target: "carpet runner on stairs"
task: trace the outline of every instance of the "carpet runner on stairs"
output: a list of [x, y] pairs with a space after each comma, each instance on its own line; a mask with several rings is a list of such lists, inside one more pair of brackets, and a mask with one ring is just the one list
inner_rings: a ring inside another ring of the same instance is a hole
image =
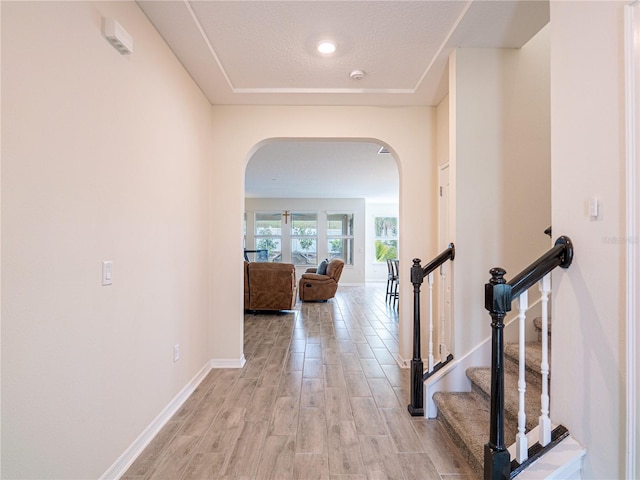
[[[474, 367], [468, 369], [466, 373], [472, 384], [472, 392], [439, 392], [434, 394], [433, 399], [438, 409], [438, 418], [480, 478], [483, 476], [484, 446], [489, 441], [489, 429], [491, 372], [489, 367]], [[517, 431], [518, 403], [519, 393], [517, 388], [518, 378], [518, 343], [505, 345], [505, 438], [507, 447], [514, 443]], [[540, 413], [541, 381], [540, 367], [542, 354], [540, 342], [532, 342], [525, 345], [525, 373], [527, 384], [525, 407], [527, 432], [537, 425]]]

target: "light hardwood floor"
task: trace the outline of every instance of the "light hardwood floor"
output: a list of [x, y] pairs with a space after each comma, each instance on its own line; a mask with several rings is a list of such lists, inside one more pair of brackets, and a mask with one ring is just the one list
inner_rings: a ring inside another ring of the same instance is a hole
[[335, 299], [325, 303], [298, 303], [295, 311], [283, 313], [245, 314], [245, 354], [247, 361], [244, 369], [214, 369], [123, 476], [123, 480], [175, 479], [274, 480], [371, 480], [388, 479], [411, 480], [473, 480], [473, 474], [437, 420], [412, 417], [406, 412], [409, 401], [409, 370], [399, 368], [396, 362], [398, 330], [397, 313], [385, 303], [385, 284], [370, 284], [360, 287], [341, 286]]

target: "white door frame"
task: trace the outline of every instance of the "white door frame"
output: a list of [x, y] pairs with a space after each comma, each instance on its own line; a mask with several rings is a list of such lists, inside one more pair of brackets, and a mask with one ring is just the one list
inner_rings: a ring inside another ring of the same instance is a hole
[[626, 479], [635, 479], [637, 470], [638, 444], [637, 405], [640, 380], [640, 359], [636, 352], [640, 342], [638, 335], [640, 331], [636, 328], [638, 319], [638, 289], [640, 282], [638, 277], [640, 270], [638, 263], [638, 226], [640, 222], [640, 186], [638, 166], [640, 160], [640, 3], [636, 0], [625, 7], [625, 51], [626, 129], [626, 243], [627, 268], [626, 277], [626, 423]]

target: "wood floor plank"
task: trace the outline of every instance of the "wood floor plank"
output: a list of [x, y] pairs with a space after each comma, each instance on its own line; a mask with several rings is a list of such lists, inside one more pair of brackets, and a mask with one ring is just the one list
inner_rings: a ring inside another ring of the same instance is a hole
[[364, 373], [367, 378], [383, 378], [386, 382], [386, 377], [383, 370], [378, 362], [375, 358], [371, 359], [367, 358], [363, 359], [361, 357], [360, 362], [361, 366]]
[[132, 476], [146, 475], [155, 463], [159, 461], [168, 445], [171, 443], [182, 426], [182, 421], [170, 420], [159, 432], [141, 454], [133, 463], [126, 473]]
[[473, 475], [471, 468], [463, 458], [454, 444], [443, 428], [436, 419], [427, 419], [420, 417], [411, 418], [412, 425], [422, 444], [424, 451], [428, 451], [431, 459], [438, 472], [442, 475]]
[[225, 475], [235, 476], [239, 477], [243, 476], [252, 477], [256, 475], [259, 460], [266, 435], [267, 427], [267, 421], [261, 421], [257, 422], [244, 422], [243, 428], [234, 448], [230, 454], [225, 469]]
[[193, 413], [189, 418], [185, 420], [183, 427], [180, 433], [183, 435], [198, 436], [203, 435], [218, 414], [222, 408], [222, 404], [217, 402], [201, 402], [200, 406]]
[[194, 436], [178, 435], [174, 439], [163, 454], [162, 458], [147, 474], [146, 478], [149, 480], [164, 480], [169, 478], [180, 479], [195, 452], [194, 450], [200, 438]]
[[327, 436], [326, 417], [324, 408], [301, 408], [299, 414], [299, 419], [297, 432], [296, 453], [321, 453], [323, 454], [327, 452]]
[[306, 349], [305, 352], [305, 358], [322, 358], [322, 345], [320, 344], [308, 344]]
[[303, 377], [310, 378], [324, 378], [324, 372], [322, 360], [321, 358], [304, 358]]
[[369, 385], [363, 372], [361, 371], [349, 371], [345, 373], [345, 377], [350, 396], [354, 397], [357, 396], [372, 396]]
[[346, 387], [346, 383], [343, 369], [342, 365], [338, 363], [339, 364], [324, 364], [324, 371], [325, 387]]
[[324, 380], [321, 378], [303, 378], [302, 385], [302, 390], [300, 400], [300, 407], [303, 408], [316, 408], [314, 407], [324, 408], [325, 404], [324, 387]]
[[[356, 347], [358, 355], [360, 359], [375, 359], [375, 357], [372, 350], [368, 343], [361, 343], [356, 343]], [[366, 342], [366, 337], [364, 337], [365, 342]]]
[[247, 406], [245, 416], [245, 421], [252, 422], [256, 422], [270, 417], [275, 404], [277, 388], [273, 387], [257, 387], [254, 391], [252, 397]]
[[294, 461], [294, 480], [330, 480], [328, 460], [328, 454], [323, 454], [296, 453]]
[[381, 408], [380, 410], [384, 419], [391, 438], [395, 446], [395, 451], [404, 453], [411, 452], [425, 452], [422, 444], [414, 429], [406, 409], [396, 408]]
[[410, 369], [403, 369], [397, 365], [382, 365], [381, 367], [385, 374], [389, 382], [392, 387], [397, 387], [401, 386], [408, 385], [410, 380]]
[[245, 408], [224, 408], [218, 415], [202, 438], [198, 450], [199, 453], [229, 453], [233, 448], [240, 434], [244, 424]]
[[397, 365], [395, 358], [390, 354], [389, 350], [385, 347], [386, 348], [371, 348], [374, 354], [380, 365]]
[[229, 393], [224, 404], [225, 407], [246, 407], [249, 403], [252, 397], [254, 391], [257, 385], [257, 378], [247, 378], [243, 377], [238, 379], [232, 390]]
[[404, 480], [398, 457], [388, 436], [374, 436], [360, 435], [359, 438], [363, 461], [369, 478], [384, 478], [392, 480]]
[[269, 435], [286, 436], [295, 435], [297, 430], [298, 424], [299, 403], [297, 398], [293, 397], [277, 397], [271, 419], [268, 433]]
[[272, 436], [266, 437], [259, 465], [257, 471], [256, 480], [292, 480], [294, 477], [295, 441], [295, 436]]
[[284, 396], [299, 397], [301, 392], [302, 378], [302, 371], [296, 371], [294, 372], [284, 372], [281, 377], [278, 387], [276, 396]]
[[385, 376], [384, 378], [370, 378], [367, 380], [374, 399], [378, 408], [392, 408], [401, 406], [395, 392], [388, 382]]
[[330, 387], [325, 389], [327, 423], [328, 427], [336, 423], [344, 421], [354, 421], [349, 395], [345, 387]]
[[224, 468], [227, 455], [222, 453], [196, 453], [193, 457], [181, 479], [182, 480], [215, 480], [219, 478], [223, 475]]
[[388, 435], [384, 421], [377, 408], [375, 402], [372, 397], [351, 397], [352, 410], [356, 426], [359, 434], [362, 435]]
[[366, 473], [363, 461], [361, 456], [358, 436], [354, 422], [345, 420], [333, 423], [329, 428], [328, 440], [329, 458], [329, 470], [330, 474], [362, 474]]
[[341, 364], [341, 359], [339, 349], [338, 347], [328, 347], [323, 349], [323, 360], [324, 364]]
[[286, 362], [285, 366], [285, 370], [289, 372], [294, 371], [302, 371], [304, 366], [304, 352], [291, 352]]
[[402, 471], [406, 480], [440, 480], [441, 478], [437, 470], [431, 461], [428, 455], [424, 453], [400, 453], [398, 456]]

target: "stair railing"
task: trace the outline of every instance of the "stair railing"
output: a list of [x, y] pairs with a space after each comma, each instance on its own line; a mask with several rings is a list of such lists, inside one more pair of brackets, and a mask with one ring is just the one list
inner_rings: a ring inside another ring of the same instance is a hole
[[[436, 365], [434, 360], [433, 349], [433, 273], [438, 267], [443, 267], [445, 262], [449, 260], [453, 261], [455, 257], [455, 245], [451, 242], [445, 250], [423, 267], [419, 258], [413, 259], [413, 265], [411, 269], [411, 281], [414, 287], [413, 326], [413, 357], [411, 363], [411, 402], [408, 406], [408, 410], [412, 416], [424, 416], [424, 383], [425, 377], [435, 372], [445, 364], [453, 359], [452, 355], [448, 353], [447, 343], [442, 340], [444, 329], [444, 317], [441, 313], [441, 323], [440, 360]], [[420, 312], [421, 286], [426, 276], [428, 280], [429, 290], [429, 343], [428, 368], [426, 374], [421, 356], [421, 316]], [[441, 268], [441, 285], [444, 286], [446, 279], [446, 270]], [[443, 303], [441, 311], [445, 308]], [[445, 359], [441, 358], [444, 353]]]
[[[548, 376], [549, 372], [547, 328], [548, 320], [548, 299], [550, 291], [550, 272], [557, 267], [568, 268], [573, 261], [573, 244], [567, 236], [560, 236], [552, 248], [508, 282], [503, 278], [507, 271], [498, 267], [490, 270], [491, 276], [489, 283], [485, 284], [485, 307], [491, 315], [492, 339], [490, 437], [484, 452], [484, 480], [502, 480], [511, 479], [569, 433], [564, 426], [558, 426], [552, 433], [549, 411]], [[524, 355], [525, 349], [524, 325], [528, 303], [528, 291], [536, 282], [540, 283], [542, 312], [542, 357], [541, 368], [542, 378], [541, 413], [539, 420], [540, 440], [529, 449], [525, 433], [526, 417], [524, 403], [526, 388], [524, 365], [525, 361]], [[519, 336], [519, 376], [518, 385], [519, 397], [518, 430], [516, 438], [516, 458], [512, 462], [505, 444], [504, 431], [504, 342], [503, 333], [505, 316], [511, 309], [511, 302], [518, 299], [520, 331]]]

